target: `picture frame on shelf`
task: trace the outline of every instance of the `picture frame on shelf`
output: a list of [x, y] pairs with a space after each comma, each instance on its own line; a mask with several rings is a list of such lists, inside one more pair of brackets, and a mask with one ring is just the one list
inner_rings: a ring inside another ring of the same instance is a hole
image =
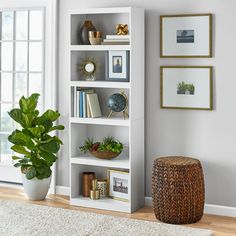
[[213, 110], [213, 92], [212, 83], [213, 85], [212, 70], [213, 70], [212, 66], [162, 66], [160, 69], [160, 74], [161, 108], [178, 109], [184, 109], [207, 110]]
[[160, 57], [163, 58], [167, 57], [178, 58], [203, 58], [207, 58], [212, 57], [212, 14], [187, 14], [185, 15], [164, 15], [160, 16]]
[[112, 81], [127, 82], [129, 81], [129, 52], [124, 50], [115, 51], [111, 50], [113, 51], [108, 51], [107, 55], [106, 66], [106, 80]]
[[129, 172], [117, 170], [109, 169], [107, 171], [108, 190], [108, 196], [114, 199], [122, 201], [129, 202], [130, 200], [130, 176]]

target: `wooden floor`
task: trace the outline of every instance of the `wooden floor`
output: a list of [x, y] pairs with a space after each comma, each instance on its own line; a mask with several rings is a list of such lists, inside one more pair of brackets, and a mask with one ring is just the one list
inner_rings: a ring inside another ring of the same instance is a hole
[[[21, 189], [17, 189], [5, 187], [0, 187], [0, 199], [14, 200], [24, 202], [55, 207], [92, 212], [100, 214], [105, 214], [114, 216], [118, 216], [136, 219], [152, 221], [157, 221], [154, 215], [152, 208], [148, 207], [145, 207], [132, 214], [105, 211], [78, 207], [72, 206], [69, 205], [69, 201], [68, 197], [59, 195], [50, 195], [46, 200], [42, 201], [31, 201], [27, 200], [25, 193]], [[213, 231], [215, 236], [236, 236], [236, 218], [218, 216], [208, 215], [204, 215], [201, 221], [197, 223], [189, 225], [187, 226], [198, 228], [202, 228], [209, 229]]]

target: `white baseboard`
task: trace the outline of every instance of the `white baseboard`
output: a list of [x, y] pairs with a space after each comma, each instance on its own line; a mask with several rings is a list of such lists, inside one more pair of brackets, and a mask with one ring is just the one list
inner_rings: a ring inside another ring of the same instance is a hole
[[15, 183], [1, 182], [0, 183], [0, 187], [5, 187], [19, 189], [23, 189], [23, 185], [21, 184]]
[[[204, 211], [205, 214], [217, 215], [224, 216], [232, 217], [236, 217], [236, 207], [232, 207], [224, 206], [209, 204], [205, 204]], [[148, 206], [152, 207], [152, 198], [150, 197], [145, 197], [145, 206]]]
[[[205, 214], [209, 214], [216, 215], [232, 217], [236, 217], [236, 207], [232, 207], [224, 206], [209, 204], [205, 204], [204, 211]], [[56, 186], [56, 194], [69, 196], [70, 194], [70, 187], [62, 186]], [[145, 206], [153, 207], [152, 206], [152, 198], [150, 197], [145, 197]]]
[[64, 186], [56, 186], [56, 194], [61, 195], [69, 196], [70, 194], [70, 187]]

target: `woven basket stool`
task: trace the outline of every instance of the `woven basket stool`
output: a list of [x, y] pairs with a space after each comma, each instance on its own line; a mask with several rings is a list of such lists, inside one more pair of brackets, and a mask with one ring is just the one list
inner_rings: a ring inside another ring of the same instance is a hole
[[200, 220], [203, 214], [205, 194], [204, 185], [204, 179], [202, 167], [200, 161], [196, 159], [184, 157], [173, 156], [171, 157], [165, 157], [157, 158], [154, 162], [152, 174], [152, 191], [153, 205], [156, 218], [165, 223], [178, 224], [187, 224], [194, 223]]

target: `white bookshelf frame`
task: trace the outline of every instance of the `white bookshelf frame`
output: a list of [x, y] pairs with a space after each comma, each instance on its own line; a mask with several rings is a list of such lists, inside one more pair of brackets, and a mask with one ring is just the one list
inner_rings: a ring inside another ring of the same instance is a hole
[[[125, 7], [119, 8], [97, 8], [73, 10], [69, 12], [70, 23], [69, 28], [70, 29], [69, 62], [69, 66], [71, 69], [71, 53], [90, 52], [96, 51], [103, 52], [111, 50], [124, 50], [129, 51], [130, 55], [130, 82], [96, 81], [73, 80], [71, 70], [69, 75], [70, 97], [71, 95], [71, 87], [89, 87], [103, 89], [117, 89], [118, 92], [123, 89], [129, 90], [129, 119], [125, 121], [122, 117], [118, 118], [107, 119], [106, 116], [99, 118], [83, 118], [71, 117], [71, 110], [72, 104], [71, 98], [69, 106], [70, 110], [69, 125], [69, 140], [70, 146], [69, 150], [70, 166], [70, 184], [71, 188], [70, 197], [70, 203], [77, 206], [94, 208], [108, 210], [126, 212], [130, 213], [138, 209], [144, 205], [144, 168], [145, 164], [144, 141], [144, 89], [145, 85], [144, 80], [144, 55], [144, 38], [145, 34], [144, 29], [144, 10], [139, 8]], [[115, 14], [114, 17], [120, 14], [127, 14], [129, 19], [130, 45], [75, 45], [71, 33], [71, 29], [75, 31], [75, 26], [72, 26], [72, 17], [83, 15], [90, 15], [88, 14], [97, 15], [101, 18], [106, 18], [106, 14]], [[130, 183], [129, 188], [131, 197], [129, 202], [124, 202], [109, 198], [104, 198], [97, 200], [92, 200], [81, 196], [81, 173], [91, 168], [103, 172], [109, 168], [129, 170], [130, 176]], [[129, 146], [127, 154], [129, 158], [122, 154], [117, 158], [113, 160], [104, 160], [98, 159], [89, 155], [76, 155], [75, 152], [79, 145], [77, 144], [83, 140], [88, 128], [92, 131], [94, 126], [99, 126], [108, 131], [111, 130], [117, 131], [118, 127], [122, 127], [121, 131], [127, 136]], [[75, 129], [79, 131], [77, 135]]]

